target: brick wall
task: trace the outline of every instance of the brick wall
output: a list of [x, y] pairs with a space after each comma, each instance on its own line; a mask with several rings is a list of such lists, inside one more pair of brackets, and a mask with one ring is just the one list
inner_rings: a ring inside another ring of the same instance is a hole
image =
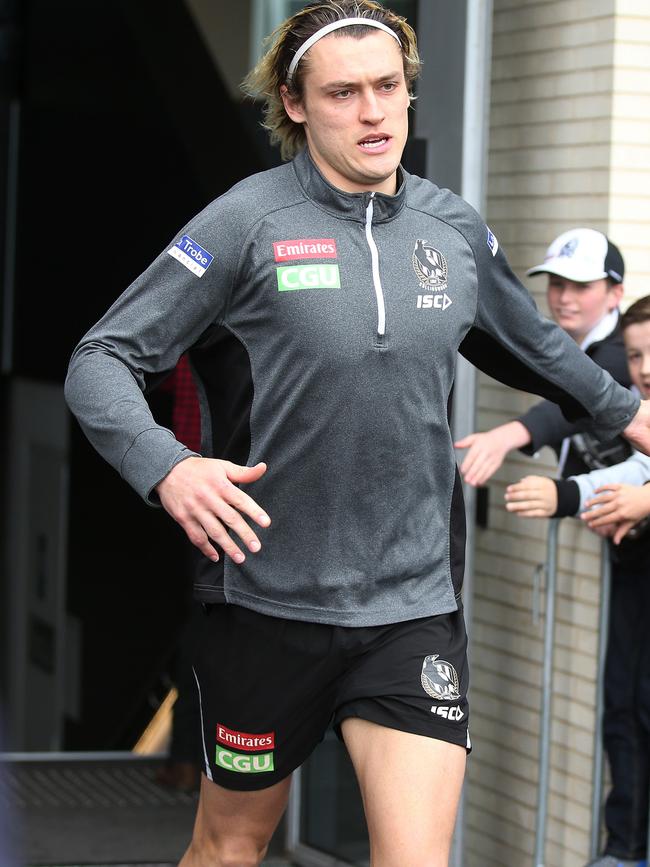
[[[635, 184], [625, 176], [626, 155], [621, 151], [621, 178], [612, 171], [614, 112], [619, 109], [615, 63], [625, 52], [618, 44], [623, 28], [616, 16], [616, 0], [495, 0], [487, 219], [514, 268], [546, 312], [545, 277], [525, 278], [525, 269], [541, 261], [547, 245], [558, 233], [579, 224], [610, 232], [613, 209], [612, 185]], [[514, 454], [489, 483], [489, 527], [477, 530], [474, 614], [472, 629], [472, 736], [476, 753], [470, 757], [466, 791], [466, 867], [519, 867], [532, 863], [535, 840], [543, 646], [543, 596], [535, 593], [535, 572], [546, 556], [546, 522], [518, 519], [507, 514], [502, 505], [505, 484], [531, 472], [554, 474], [555, 455], [547, 448], [535, 459]], [[569, 518], [561, 526], [557, 583], [551, 762], [546, 867], [575, 867], [587, 861], [589, 845], [600, 558], [600, 541]], [[486, 429], [516, 417], [536, 399], [504, 388], [483, 375], [479, 379], [479, 429]], [[642, 222], [642, 206], [635, 213]]]

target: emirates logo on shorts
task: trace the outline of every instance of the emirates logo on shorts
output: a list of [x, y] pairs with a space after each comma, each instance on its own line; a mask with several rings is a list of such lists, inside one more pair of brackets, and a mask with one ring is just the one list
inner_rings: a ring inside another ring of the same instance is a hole
[[454, 667], [448, 662], [438, 658], [438, 653], [424, 658], [421, 673], [421, 684], [425, 692], [431, 697], [438, 700], [456, 701], [460, 699], [459, 684], [459, 677]]

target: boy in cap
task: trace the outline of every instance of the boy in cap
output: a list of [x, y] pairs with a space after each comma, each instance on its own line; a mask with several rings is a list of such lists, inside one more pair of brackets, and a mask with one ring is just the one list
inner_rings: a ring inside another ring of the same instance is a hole
[[[590, 228], [575, 228], [559, 235], [549, 246], [543, 262], [527, 271], [528, 275], [546, 274], [547, 278], [547, 301], [552, 317], [592, 359], [626, 387], [631, 385], [619, 323], [619, 307], [623, 293], [624, 261], [619, 248], [602, 233]], [[456, 448], [468, 449], [459, 468], [467, 484], [483, 485], [500, 467], [510, 451], [518, 449], [531, 456], [543, 446], [551, 446], [558, 454], [558, 475], [576, 474], [619, 461], [630, 455], [629, 444], [620, 437], [607, 442], [597, 440], [566, 419], [559, 406], [551, 401], [542, 401], [514, 420], [484, 432], [470, 434], [455, 443]]]

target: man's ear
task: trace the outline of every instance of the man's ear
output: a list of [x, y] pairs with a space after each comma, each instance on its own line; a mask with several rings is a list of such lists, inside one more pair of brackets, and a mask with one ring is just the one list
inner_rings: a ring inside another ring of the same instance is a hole
[[305, 119], [301, 101], [296, 97], [291, 95], [286, 85], [282, 84], [280, 88], [280, 95], [282, 99], [285, 110], [289, 118], [296, 123], [303, 123]]

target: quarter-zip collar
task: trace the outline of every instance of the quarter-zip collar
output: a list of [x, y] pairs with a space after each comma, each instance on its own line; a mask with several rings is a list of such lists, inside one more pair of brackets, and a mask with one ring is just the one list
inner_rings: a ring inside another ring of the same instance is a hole
[[[299, 182], [307, 196], [330, 213], [337, 217], [365, 223], [368, 203], [371, 196], [370, 192], [350, 193], [340, 190], [329, 183], [317, 168], [310, 156], [307, 147], [292, 161]], [[397, 170], [398, 191], [392, 196], [377, 192], [373, 196], [373, 223], [380, 223], [394, 218], [402, 209], [406, 200], [406, 186], [408, 174], [400, 165]]]

